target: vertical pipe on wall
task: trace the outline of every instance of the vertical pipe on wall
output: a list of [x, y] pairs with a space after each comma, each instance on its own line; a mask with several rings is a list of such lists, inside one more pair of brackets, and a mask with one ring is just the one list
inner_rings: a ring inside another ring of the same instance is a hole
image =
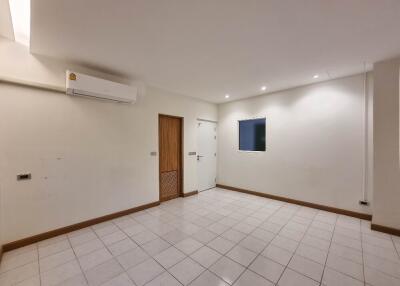
[[367, 198], [368, 178], [367, 174], [368, 170], [368, 151], [369, 147], [368, 140], [369, 134], [368, 129], [369, 107], [368, 109], [369, 100], [368, 102], [367, 81], [367, 75], [366, 64], [364, 61], [364, 69], [363, 86], [364, 104], [363, 133], [364, 137], [363, 152], [363, 172], [362, 195], [362, 200], [363, 202], [367, 202]]

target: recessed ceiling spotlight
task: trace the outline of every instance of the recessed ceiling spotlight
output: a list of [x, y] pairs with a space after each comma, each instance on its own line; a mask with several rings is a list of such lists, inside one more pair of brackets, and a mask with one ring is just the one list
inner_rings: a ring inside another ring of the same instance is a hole
[[261, 89], [263, 91], [264, 91], [268, 88], [266, 86], [262, 86]]
[[226, 94], [225, 97], [227, 99], [231, 96], [228, 94]]
[[315, 79], [319, 78], [319, 76], [320, 75], [316, 74], [312, 77]]

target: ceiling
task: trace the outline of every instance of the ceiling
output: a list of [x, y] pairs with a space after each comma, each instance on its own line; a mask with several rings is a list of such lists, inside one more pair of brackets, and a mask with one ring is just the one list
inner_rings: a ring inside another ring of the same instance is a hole
[[[230, 94], [229, 101], [261, 94], [260, 87], [266, 84], [268, 92], [362, 72], [365, 62], [369, 65], [376, 61], [400, 55], [400, 1], [396, 0], [181, 0], [122, 0], [118, 1], [102, 0], [36, 0], [31, 3], [31, 52], [99, 68], [172, 91], [213, 102], [225, 102], [224, 94]], [[314, 74], [320, 74], [319, 79], [313, 79]]]

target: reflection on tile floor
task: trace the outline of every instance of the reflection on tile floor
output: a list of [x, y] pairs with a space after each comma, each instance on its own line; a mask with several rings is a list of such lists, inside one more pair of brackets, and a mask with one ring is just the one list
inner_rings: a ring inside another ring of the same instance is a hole
[[370, 222], [349, 217], [240, 193], [217, 189], [213, 189], [188, 198], [172, 200], [153, 208], [21, 248], [4, 254], [0, 269], [0, 285], [41, 286], [54, 285], [72, 286], [87, 285], [149, 286], [200, 285], [208, 286], [225, 285], [248, 286], [269, 285], [329, 285], [364, 285], [381, 286], [400, 285], [400, 238], [370, 230]]

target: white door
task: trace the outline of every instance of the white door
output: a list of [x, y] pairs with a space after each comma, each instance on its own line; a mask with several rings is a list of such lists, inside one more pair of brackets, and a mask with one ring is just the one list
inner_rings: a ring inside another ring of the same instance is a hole
[[217, 124], [213, 122], [198, 120], [197, 137], [197, 157], [198, 189], [199, 191], [203, 191], [215, 187], [216, 185], [217, 151]]

